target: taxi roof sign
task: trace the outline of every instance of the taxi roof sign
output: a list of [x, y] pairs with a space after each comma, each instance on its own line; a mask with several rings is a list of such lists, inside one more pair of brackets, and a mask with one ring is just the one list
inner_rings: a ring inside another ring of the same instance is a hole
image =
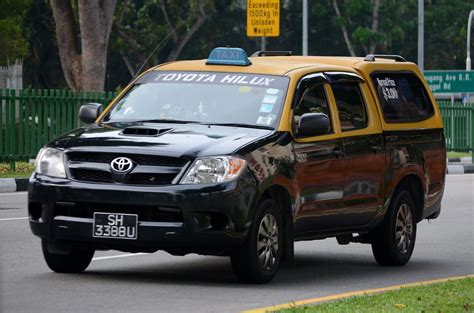
[[206, 63], [208, 65], [228, 65], [247, 66], [252, 64], [250, 60], [248, 59], [247, 54], [244, 50], [240, 48], [222, 47], [217, 47], [212, 50], [210, 54]]

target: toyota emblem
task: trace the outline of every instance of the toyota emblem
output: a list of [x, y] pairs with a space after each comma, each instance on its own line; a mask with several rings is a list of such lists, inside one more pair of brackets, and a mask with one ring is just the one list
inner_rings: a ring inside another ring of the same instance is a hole
[[124, 173], [129, 172], [132, 168], [133, 163], [131, 159], [124, 157], [118, 157], [111, 161], [111, 166], [112, 170], [118, 173]]

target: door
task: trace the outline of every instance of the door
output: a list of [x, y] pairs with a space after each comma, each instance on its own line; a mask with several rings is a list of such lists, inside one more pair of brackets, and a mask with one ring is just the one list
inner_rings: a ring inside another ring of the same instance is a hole
[[341, 226], [356, 226], [368, 224], [382, 208], [383, 198], [384, 158], [383, 140], [380, 122], [374, 105], [367, 106], [363, 91], [363, 84], [355, 82], [330, 83], [337, 110], [337, 114], [341, 130], [344, 152], [344, 188], [343, 201], [344, 213], [341, 222]]
[[[294, 144], [296, 179], [296, 188], [298, 192], [294, 227], [295, 231], [300, 237], [315, 231], [337, 227], [339, 218], [342, 213], [342, 205], [344, 181], [344, 169], [343, 144], [336, 131], [333, 114], [328, 101], [327, 92], [327, 85], [320, 83], [308, 87], [302, 94], [301, 99], [294, 108], [293, 113], [294, 132], [295, 140]], [[331, 128], [327, 134], [308, 138], [299, 138], [296, 131], [299, 118], [306, 113], [325, 113], [332, 121]]]

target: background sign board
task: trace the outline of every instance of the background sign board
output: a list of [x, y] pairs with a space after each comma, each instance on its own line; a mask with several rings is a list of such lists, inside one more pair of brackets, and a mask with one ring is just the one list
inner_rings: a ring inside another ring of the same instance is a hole
[[424, 75], [427, 82], [430, 88], [433, 93], [474, 93], [474, 71], [454, 70], [450, 70], [448, 71], [424, 71]]
[[247, 0], [247, 36], [252, 37], [275, 37], [280, 35], [280, 0]]

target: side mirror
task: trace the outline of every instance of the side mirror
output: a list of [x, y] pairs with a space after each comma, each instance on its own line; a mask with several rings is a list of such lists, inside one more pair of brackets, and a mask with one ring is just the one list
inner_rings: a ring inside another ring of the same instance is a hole
[[86, 104], [81, 106], [79, 110], [79, 117], [80, 121], [86, 124], [90, 124], [94, 123], [97, 118], [101, 113], [103, 109], [102, 108], [102, 104], [96, 103], [88, 103]]
[[303, 137], [307, 137], [326, 134], [329, 133], [330, 127], [330, 121], [327, 115], [320, 113], [306, 113], [301, 116], [299, 123], [298, 132], [298, 136]]

